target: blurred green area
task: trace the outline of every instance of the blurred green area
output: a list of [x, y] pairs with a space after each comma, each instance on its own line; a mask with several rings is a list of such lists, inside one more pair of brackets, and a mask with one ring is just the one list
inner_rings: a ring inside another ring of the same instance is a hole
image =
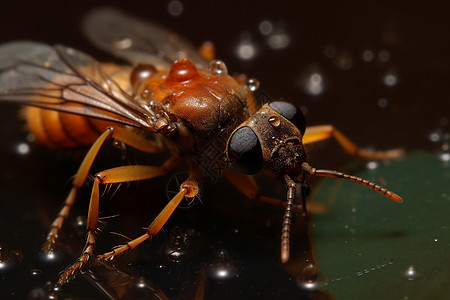
[[377, 182], [403, 196], [404, 202], [400, 204], [396, 203], [365, 187], [349, 182], [328, 178], [320, 182], [314, 195], [314, 199], [331, 203], [327, 214], [312, 216], [311, 233], [315, 251], [321, 274], [325, 281], [324, 289], [337, 299], [448, 299], [450, 292], [450, 164], [443, 156], [422, 152], [414, 152], [400, 160], [378, 165], [375, 169], [370, 169], [352, 174]]

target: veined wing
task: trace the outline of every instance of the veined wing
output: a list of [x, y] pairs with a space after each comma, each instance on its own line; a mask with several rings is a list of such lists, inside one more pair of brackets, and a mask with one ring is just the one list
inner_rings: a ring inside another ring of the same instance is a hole
[[39, 43], [24, 41], [5, 44], [0, 46], [0, 101], [10, 102], [14, 104], [27, 105], [96, 118], [141, 128], [153, 131], [153, 117], [150, 111], [146, 110], [144, 106], [128, 94], [115, 82], [106, 75], [98, 62], [86, 54], [64, 46], [51, 46]]
[[118, 10], [111, 8], [101, 8], [92, 11], [87, 14], [83, 22], [83, 28], [85, 33], [91, 42], [99, 48], [116, 56], [124, 59], [135, 65], [144, 62], [163, 67], [169, 68], [175, 60], [186, 58], [190, 60], [200, 69], [206, 69], [208, 66], [208, 61], [199, 54], [197, 49], [193, 45], [183, 38], [176, 34], [158, 25], [128, 15]]

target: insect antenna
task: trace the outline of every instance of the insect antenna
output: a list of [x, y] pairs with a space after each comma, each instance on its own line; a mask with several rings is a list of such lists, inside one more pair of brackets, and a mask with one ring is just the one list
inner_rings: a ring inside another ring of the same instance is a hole
[[289, 260], [290, 252], [290, 235], [292, 215], [292, 210], [293, 208], [296, 189], [296, 183], [287, 175], [285, 175], [285, 181], [288, 188], [287, 195], [287, 203], [285, 211], [283, 218], [281, 238], [281, 261], [284, 263]]
[[311, 175], [326, 177], [330, 177], [341, 178], [355, 182], [361, 184], [370, 188], [378, 192], [392, 200], [399, 203], [403, 202], [402, 198], [398, 195], [384, 188], [377, 184], [365, 179], [355, 176], [346, 174], [342, 172], [332, 170], [318, 169], [311, 167], [308, 163], [304, 162], [302, 165], [302, 169], [307, 173]]

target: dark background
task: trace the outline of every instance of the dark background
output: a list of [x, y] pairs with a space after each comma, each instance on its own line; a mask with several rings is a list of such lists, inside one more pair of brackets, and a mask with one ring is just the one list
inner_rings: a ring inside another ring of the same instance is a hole
[[[100, 60], [111, 59], [88, 43], [79, 29], [80, 17], [92, 7], [112, 5], [137, 16], [157, 22], [186, 37], [198, 46], [207, 39], [216, 44], [217, 56], [225, 61], [231, 73], [242, 72], [259, 79], [262, 89], [274, 98], [285, 98], [297, 103], [305, 110], [309, 125], [333, 124], [361, 146], [382, 149], [402, 147], [409, 151], [424, 150], [439, 153], [448, 152], [450, 138], [448, 84], [450, 71], [448, 34], [450, 6], [447, 1], [428, 1], [420, 4], [403, 1], [349, 1], [342, 3], [331, 1], [304, 1], [246, 2], [220, 1], [212, 3], [184, 2], [181, 16], [170, 15], [167, 1], [98, 1], [86, 2], [40, 1], [7, 1], [0, 10], [0, 42], [29, 39], [51, 44], [60, 43], [88, 52]], [[0, 187], [2, 191], [0, 205], [0, 246], [17, 263], [0, 274], [1, 293], [7, 298], [22, 299], [31, 295], [37, 300], [46, 290], [45, 281], [54, 279], [59, 270], [74, 258], [66, 257], [50, 265], [38, 257], [37, 251], [42, 243], [48, 227], [68, 189], [68, 179], [75, 171], [83, 153], [50, 151], [32, 143], [30, 155], [23, 156], [16, 153], [16, 146], [26, 141], [26, 134], [14, 108], [2, 105], [0, 126], [1, 148]], [[262, 249], [261, 253], [239, 254], [244, 263], [232, 259], [236, 265], [245, 265], [240, 276], [255, 276], [254, 280], [246, 280], [248, 294], [242, 294], [242, 287], [228, 289], [232, 296], [259, 295], [264, 299], [286, 296], [295, 297], [301, 294], [280, 267], [276, 265], [278, 244], [278, 222], [274, 229], [268, 225], [268, 236], [255, 236], [255, 241], [249, 241], [245, 234], [205, 242], [216, 245], [204, 251], [213, 253], [222, 248], [234, 248], [224, 241], [242, 238]], [[308, 149], [313, 164], [321, 167], [340, 168], [351, 159], [331, 140]], [[260, 32], [259, 26], [263, 20], [271, 21], [275, 28], [289, 37], [289, 44], [280, 50], [269, 46], [268, 37]], [[147, 205], [137, 200], [104, 204], [105, 215], [147, 210]], [[76, 279], [66, 293], [81, 298], [101, 297], [86, 281]], [[249, 37], [257, 51], [253, 60], [242, 60], [235, 52], [243, 36]], [[321, 74], [324, 84], [322, 93], [312, 96], [304, 87], [313, 72]], [[182, 276], [168, 277], [174, 284], [159, 283], [170, 297], [176, 297], [179, 291], [184, 291]], [[99, 168], [120, 164], [120, 156], [112, 149], [104, 154], [113, 158], [97, 164]], [[260, 273], [270, 273], [259, 277], [248, 270], [257, 266], [260, 257], [264, 260], [270, 260]], [[231, 214], [223, 218], [230, 224], [240, 224], [245, 217]], [[73, 227], [68, 226], [67, 232], [76, 227], [76, 215], [82, 216], [87, 205], [83, 202], [79, 212], [73, 215]], [[165, 267], [164, 273], [187, 273], [185, 269]], [[164, 197], [164, 193], [144, 188], [143, 193], [151, 193], [155, 198]], [[392, 86], [383, 82], [387, 75], [395, 75], [396, 83]], [[151, 219], [143, 217], [134, 228], [146, 226]], [[192, 220], [182, 215], [182, 222], [202, 223], [203, 219]], [[229, 191], [229, 186], [218, 185], [219, 195]], [[82, 244], [83, 229], [72, 237]], [[168, 178], [161, 178], [154, 185], [163, 187]], [[133, 231], [116, 224], [119, 232]], [[184, 286], [198, 284], [192, 277]], [[132, 275], [146, 274], [142, 267]], [[136, 190], [134, 184], [124, 192]], [[265, 223], [256, 217], [255, 224]], [[143, 276], [154, 281], [153, 275]], [[235, 225], [240, 230], [247, 226]], [[155, 243], [164, 243], [164, 237]], [[65, 251], [74, 254], [80, 250]], [[255, 261], [246, 261], [253, 256]]]

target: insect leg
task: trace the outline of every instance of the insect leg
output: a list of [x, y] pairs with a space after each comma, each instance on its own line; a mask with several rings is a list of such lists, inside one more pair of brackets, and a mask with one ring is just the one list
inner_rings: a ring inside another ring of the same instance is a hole
[[[229, 170], [224, 170], [223, 173], [226, 178], [243, 194], [249, 199], [254, 200], [260, 201], [271, 205], [275, 207], [280, 207], [287, 208], [287, 202], [279, 199], [269, 197], [261, 195], [258, 188], [257, 184], [251, 176]], [[293, 205], [292, 210], [299, 212], [303, 212], [303, 209], [301, 205]]]
[[160, 140], [155, 141], [146, 139], [142, 136], [133, 131], [120, 127], [113, 128], [109, 128], [96, 140], [87, 153], [76, 174], [72, 183], [72, 188], [67, 197], [62, 208], [59, 212], [57, 217], [52, 224], [43, 247], [43, 251], [52, 251], [53, 247], [57, 240], [59, 231], [61, 228], [65, 219], [67, 218], [71, 208], [74, 205], [78, 189], [82, 187], [86, 179], [93, 162], [97, 155], [101, 147], [107, 138], [112, 137], [142, 151], [150, 153], [156, 153], [162, 151], [164, 147]]
[[57, 218], [52, 223], [50, 231], [47, 236], [46, 241], [43, 247], [43, 251], [51, 251], [58, 237], [58, 233], [61, 228], [64, 221], [67, 217], [75, 201], [77, 192], [80, 187], [84, 184], [90, 168], [99, 150], [103, 144], [106, 139], [112, 134], [112, 130], [107, 130], [96, 140], [89, 150], [79, 168], [72, 183], [72, 188], [64, 203], [64, 205], [58, 214]]
[[198, 186], [197, 182], [191, 172], [191, 176], [185, 181], [181, 185], [179, 191], [158, 215], [153, 221], [147, 229], [147, 232], [137, 238], [130, 241], [125, 244], [117, 246], [111, 251], [98, 256], [97, 257], [98, 259], [103, 260], [111, 259], [127, 250], [133, 249], [146, 240], [152, 236], [156, 235], [164, 225], [172, 214], [178, 205], [185, 196], [190, 198], [195, 197], [198, 193]]
[[81, 255], [76, 262], [67, 268], [60, 277], [58, 284], [63, 284], [72, 278], [77, 270], [81, 268], [84, 263], [86, 263], [93, 254], [95, 247], [95, 234], [98, 224], [99, 194], [99, 184], [117, 183], [144, 180], [149, 179], [166, 174], [169, 171], [178, 164], [181, 158], [177, 156], [170, 157], [161, 167], [138, 165], [122, 166], [102, 171], [96, 174], [93, 185], [92, 190], [88, 213], [87, 226], [87, 235], [85, 247]]
[[331, 125], [324, 125], [320, 126], [315, 126], [307, 127], [305, 134], [303, 137], [303, 144], [307, 144], [316, 142], [330, 138], [333, 136], [345, 151], [352, 155], [358, 156], [368, 160], [385, 160], [392, 159], [400, 157], [404, 155], [404, 149], [396, 149], [385, 151], [374, 151], [360, 148], [344, 135], [336, 129]]

